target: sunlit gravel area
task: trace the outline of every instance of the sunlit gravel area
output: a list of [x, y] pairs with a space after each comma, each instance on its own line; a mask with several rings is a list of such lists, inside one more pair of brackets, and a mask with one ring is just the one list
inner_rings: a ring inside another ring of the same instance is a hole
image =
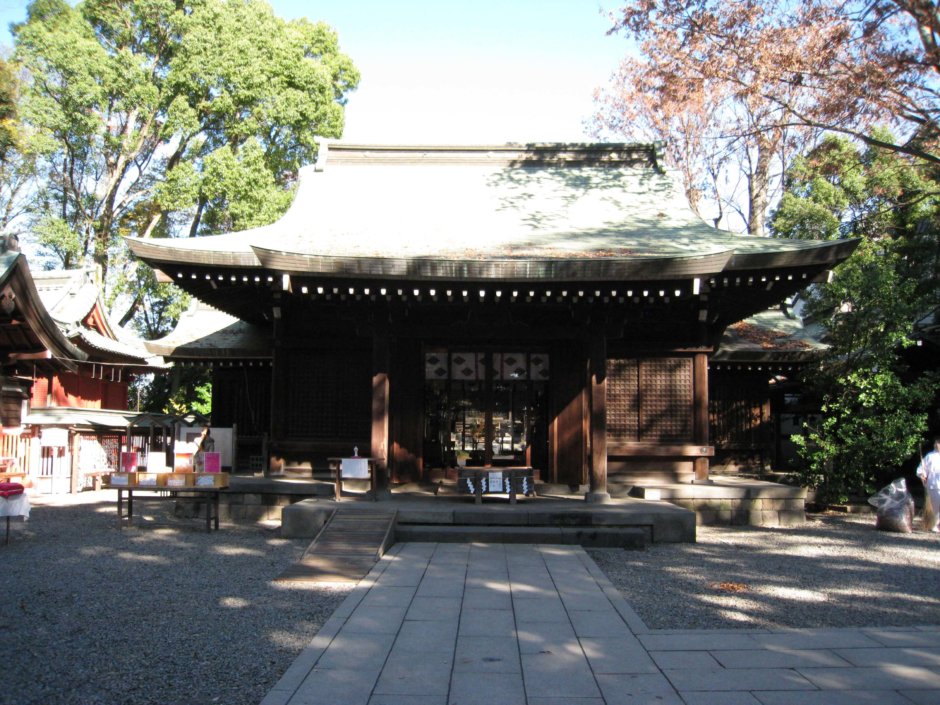
[[30, 521], [13, 520], [10, 545], [0, 545], [0, 654], [4, 663], [0, 704], [13, 705], [257, 705], [349, 592], [350, 587], [312, 587], [295, 583], [278, 583], [273, 580], [303, 552], [310, 540], [284, 540], [275, 529], [257, 525], [224, 525], [220, 531], [206, 532], [204, 521], [173, 517], [173, 502], [141, 502], [135, 497], [135, 514], [143, 517], [140, 528], [117, 528], [114, 492], [86, 492], [73, 497], [33, 496]]
[[643, 551], [590, 550], [590, 554], [650, 629], [908, 626], [940, 623], [940, 535], [922, 532], [919, 517], [915, 522], [915, 533], [905, 534], [876, 531], [874, 515], [809, 515], [805, 525], [791, 528], [698, 527], [696, 544], [655, 544]]
[[[14, 520], [10, 545], [0, 545], [0, 650], [5, 680], [0, 688], [0, 705], [257, 705], [348, 594], [350, 586], [319, 587], [274, 581], [301, 554], [310, 541], [281, 539], [276, 526], [226, 524], [219, 532], [205, 532], [203, 521], [173, 517], [173, 502], [138, 502], [139, 527], [118, 529], [113, 491], [54, 497], [34, 495], [30, 521]], [[876, 531], [873, 516], [811, 515], [804, 526], [781, 529], [699, 527], [697, 544], [655, 544], [642, 551], [590, 550], [591, 555], [650, 629], [906, 626], [940, 623], [940, 538], [918, 530], [911, 535]]]

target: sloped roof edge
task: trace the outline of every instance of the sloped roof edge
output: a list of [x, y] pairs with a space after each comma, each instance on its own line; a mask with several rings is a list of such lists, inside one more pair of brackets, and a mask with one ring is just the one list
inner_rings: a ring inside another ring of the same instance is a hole
[[0, 255], [0, 287], [11, 286], [15, 295], [14, 305], [24, 318], [31, 323], [34, 333], [39, 341], [54, 357], [71, 370], [76, 370], [75, 362], [87, 360], [87, 354], [71, 343], [53, 319], [43, 304], [32, 277], [25, 254], [16, 252], [8, 252]]

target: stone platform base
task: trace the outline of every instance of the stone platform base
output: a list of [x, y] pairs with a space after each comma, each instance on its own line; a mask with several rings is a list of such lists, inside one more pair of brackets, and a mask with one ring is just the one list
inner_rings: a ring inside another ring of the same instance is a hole
[[806, 489], [751, 479], [718, 476], [702, 483], [637, 485], [632, 488], [630, 495], [638, 498], [663, 501], [694, 511], [699, 525], [792, 526], [802, 524], [805, 520]]
[[[461, 541], [512, 542], [523, 535], [528, 543], [554, 543], [602, 546], [638, 547], [655, 542], [694, 542], [696, 521], [694, 513], [664, 502], [651, 502], [629, 498], [614, 499], [608, 504], [588, 504], [583, 497], [548, 495], [520, 498], [514, 505], [504, 496], [489, 496], [479, 505], [468, 495], [447, 496], [414, 487], [406, 491], [395, 491], [378, 505], [397, 510], [396, 538], [403, 541]], [[336, 501], [312, 498], [284, 507], [282, 514], [282, 536], [293, 538], [314, 537], [337, 506]], [[345, 498], [341, 505], [345, 511], [369, 511], [377, 506], [373, 502]]]
[[[626, 497], [613, 497], [609, 505], [584, 502], [586, 487], [571, 492], [570, 488], [537, 484], [538, 496], [519, 499], [515, 506], [500, 496], [487, 497], [481, 505], [475, 505], [471, 496], [455, 494], [447, 485], [412, 484], [394, 488], [386, 501], [395, 503], [406, 518], [398, 523], [414, 528], [402, 530], [404, 534], [427, 536], [437, 526], [466, 526], [479, 528], [483, 526], [576, 527], [589, 530], [596, 527], [618, 527], [638, 529], [645, 534], [647, 543], [662, 541], [694, 541], [694, 525], [793, 526], [805, 521], [806, 491], [801, 488], [745, 478], [715, 477], [704, 483], [634, 485]], [[297, 537], [313, 537], [320, 522], [303, 519], [304, 529], [292, 524], [293, 507], [303, 501], [305, 508], [296, 510], [299, 516], [305, 516], [315, 505], [317, 514], [333, 510], [333, 483], [319, 480], [240, 476], [232, 475], [230, 489], [221, 498], [220, 517], [222, 521], [280, 521], [287, 534]], [[355, 488], [351, 487], [351, 494], [342, 504], [358, 502]], [[448, 535], [460, 534], [459, 530], [446, 529]]]

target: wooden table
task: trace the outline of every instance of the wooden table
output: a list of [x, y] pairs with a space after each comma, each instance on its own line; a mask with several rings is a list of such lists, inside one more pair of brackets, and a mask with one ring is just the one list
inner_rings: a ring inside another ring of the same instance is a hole
[[[147, 499], [195, 499], [201, 496], [207, 497], [206, 506], [206, 531], [219, 530], [219, 514], [220, 494], [228, 488], [222, 487], [195, 487], [175, 488], [137, 485], [139, 486], [112, 486], [107, 489], [117, 489], [117, 513], [119, 529], [124, 527], [125, 519], [128, 526], [132, 525], [133, 517], [133, 501], [135, 492], [157, 493]], [[124, 493], [127, 493], [127, 514], [123, 513]], [[179, 495], [194, 495], [191, 497], [183, 497]]]
[[485, 467], [473, 468], [461, 467], [458, 474], [458, 491], [475, 494], [475, 503], [482, 504], [483, 494], [508, 494], [510, 503], [515, 504], [517, 500], [517, 495], [529, 496], [535, 494], [534, 485], [534, 471], [532, 467]]

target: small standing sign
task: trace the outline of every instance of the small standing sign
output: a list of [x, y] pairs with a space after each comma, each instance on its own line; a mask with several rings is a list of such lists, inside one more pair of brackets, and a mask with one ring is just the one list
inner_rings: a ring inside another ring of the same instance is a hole
[[216, 473], [221, 472], [221, 452], [208, 452], [208, 451], [203, 454], [203, 471], [209, 473]]
[[193, 453], [175, 453], [174, 462], [174, 472], [193, 472], [194, 468], [193, 463]]
[[123, 473], [136, 472], [139, 463], [138, 454], [139, 453], [126, 451], [121, 453], [121, 469]]

